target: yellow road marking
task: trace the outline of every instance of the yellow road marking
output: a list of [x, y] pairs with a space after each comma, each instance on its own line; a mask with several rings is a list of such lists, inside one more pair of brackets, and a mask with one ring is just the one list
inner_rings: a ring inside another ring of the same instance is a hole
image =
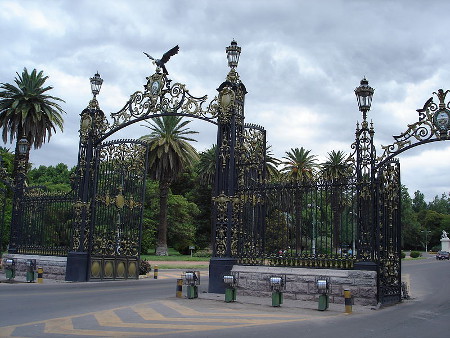
[[[210, 330], [215, 329], [220, 329], [230, 327], [229, 325], [207, 325], [189, 324], [177, 325], [173, 324], [147, 323], [126, 323], [121, 320], [113, 311], [103, 311], [100, 313], [95, 314], [95, 317], [98, 322], [100, 326], [136, 328], [153, 328], [189, 330], [192, 331], [198, 329], [199, 327]], [[196, 321], [194, 319], [190, 319], [190, 322]], [[199, 320], [203, 319], [198, 318]]]
[[231, 312], [199, 312], [190, 308], [171, 301], [160, 301], [160, 303], [176, 311], [182, 315], [187, 316], [202, 316], [206, 315], [211, 316], [230, 316], [237, 317], [235, 316], [255, 317], [262, 318], [260, 317], [269, 318], [299, 318], [299, 315], [279, 314], [264, 314], [262, 313], [254, 314], [234, 312], [230, 313]]
[[[268, 322], [274, 323], [278, 323], [290, 321], [298, 321], [300, 316], [283, 316], [284, 319], [275, 319], [271, 321], [266, 319], [244, 318], [249, 316], [253, 317], [253, 314], [251, 314], [240, 312], [236, 312], [232, 314], [226, 312], [224, 313], [216, 313], [215, 316], [219, 316], [228, 317], [231, 315], [239, 318], [207, 318], [210, 314], [210, 312], [201, 312], [191, 311], [186, 318], [171, 317], [167, 317], [162, 315], [154, 310], [149, 308], [139, 307], [131, 307], [135, 312], [145, 320], [149, 321], [158, 320], [162, 321], [179, 322], [192, 322], [198, 320], [202, 322], [209, 323], [237, 323], [260, 324], [267, 324]], [[301, 317], [307, 317], [306, 315]], [[195, 316], [194, 312], [196, 312]]]
[[[172, 301], [155, 301], [151, 302], [129, 306], [120, 307], [108, 310], [87, 313], [15, 325], [0, 327], [1, 337], [12, 337], [16, 328], [29, 326], [37, 324], [45, 324], [44, 332], [50, 334], [68, 334], [90, 336], [152, 336], [186, 332], [216, 330], [230, 328], [235, 328], [291, 322], [298, 322], [317, 318], [312, 316], [280, 314], [249, 314], [242, 311], [235, 311], [234, 313], [224, 312], [200, 312]], [[71, 320], [86, 316], [94, 316], [100, 326], [143, 329], [167, 329], [171, 331], [152, 332], [132, 331], [121, 331], [85, 329], [81, 328], [75, 329]], [[124, 322], [116, 313], [117, 310], [130, 310], [141, 316], [144, 320], [155, 321], [155, 323], [134, 323]], [[159, 304], [163, 305], [177, 312], [181, 315], [187, 316], [187, 318], [174, 317], [166, 317], [153, 308], [159, 306]], [[218, 318], [216, 317], [230, 317], [231, 316], [239, 318]], [[339, 316], [340, 314], [333, 314], [327, 317]], [[204, 325], [201, 323], [210, 323], [213, 325]], [[210, 316], [215, 316], [216, 318], [208, 318]], [[190, 324], [183, 324], [188, 321]], [[192, 324], [196, 322], [200, 324]]]

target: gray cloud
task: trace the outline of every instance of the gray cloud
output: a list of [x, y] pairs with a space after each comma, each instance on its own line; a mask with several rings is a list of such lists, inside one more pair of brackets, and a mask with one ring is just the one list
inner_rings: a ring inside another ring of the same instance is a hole
[[[155, 70], [142, 51], [158, 57], [177, 43], [182, 50], [167, 65], [172, 81], [185, 83], [195, 97], [207, 94], [211, 100], [227, 72], [225, 48], [234, 37], [243, 49], [238, 71], [249, 92], [246, 101], [246, 121], [262, 125], [268, 130], [268, 139], [276, 156], [282, 157], [290, 148], [304, 146], [322, 158], [336, 147], [349, 153], [357, 120], [361, 120], [353, 91], [364, 75], [376, 90], [369, 118], [374, 120], [377, 147], [393, 142], [392, 136], [403, 132], [408, 124], [417, 121], [416, 110], [439, 88], [447, 89], [450, 70], [450, 61], [445, 52], [448, 48], [447, 25], [440, 17], [450, 9], [448, 1], [354, 1], [348, 0], [312, 1], [220, 0], [88, 1], [5, 1], [0, 2], [0, 26], [4, 48], [0, 50], [1, 61], [0, 82], [13, 82], [15, 74], [24, 68], [44, 70], [54, 88], [53, 94], [66, 100], [63, 108], [67, 111], [64, 133], [59, 132], [41, 149], [32, 152], [31, 159], [35, 165], [52, 165], [62, 162], [75, 166], [77, 156], [79, 115], [90, 100], [89, 78], [98, 70], [105, 81], [98, 100], [106, 114], [119, 110], [133, 92], [144, 89], [145, 78]], [[401, 155], [403, 183], [408, 186], [411, 194], [419, 188], [429, 199], [449, 190], [449, 182], [439, 174], [450, 170], [450, 164], [440, 159], [448, 157], [450, 147], [444, 144], [424, 146]], [[216, 142], [214, 127], [200, 120], [190, 125], [200, 132], [196, 146], [202, 150]], [[135, 137], [146, 133], [145, 128], [136, 125], [122, 132], [121, 137]]]

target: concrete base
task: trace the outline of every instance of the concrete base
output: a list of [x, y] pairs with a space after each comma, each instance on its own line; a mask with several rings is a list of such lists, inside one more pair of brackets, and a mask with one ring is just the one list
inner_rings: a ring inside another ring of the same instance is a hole
[[86, 282], [88, 279], [88, 256], [87, 252], [69, 252], [67, 258], [67, 265], [65, 277], [65, 281], [80, 282]]
[[357, 270], [373, 271], [377, 271], [377, 264], [374, 262], [356, 262], [354, 265], [354, 269]]
[[441, 250], [444, 251], [450, 252], [450, 239], [448, 238], [441, 238]]
[[232, 258], [211, 258], [209, 268], [209, 280], [208, 293], [216, 293], [225, 294], [225, 289], [226, 291], [227, 285], [223, 281], [223, 276], [230, 274], [233, 267], [236, 263], [236, 259]]
[[44, 272], [43, 275], [44, 280], [47, 278], [57, 280], [64, 280], [66, 268], [66, 257], [52, 256], [31, 255], [19, 254], [5, 254], [2, 258], [11, 258], [15, 260], [16, 274], [18, 276], [25, 276], [27, 272], [27, 266], [26, 264], [28, 260], [36, 260], [36, 267], [42, 267]]
[[318, 302], [320, 294], [318, 293], [316, 282], [318, 278], [326, 278], [330, 281], [329, 296], [329, 303], [345, 304], [344, 291], [349, 289], [356, 305], [377, 305], [377, 271], [318, 269], [278, 267], [256, 266], [245, 266], [235, 265], [232, 271], [238, 274], [238, 279], [237, 292], [238, 296], [248, 296], [265, 297], [270, 300], [271, 294], [269, 279], [272, 276], [286, 276], [286, 288], [282, 291], [285, 298], [288, 299]]

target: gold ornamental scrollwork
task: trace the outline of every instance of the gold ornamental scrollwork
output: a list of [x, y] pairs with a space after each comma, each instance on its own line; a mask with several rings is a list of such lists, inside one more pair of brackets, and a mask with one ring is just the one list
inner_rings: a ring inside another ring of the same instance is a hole
[[228, 238], [228, 207], [231, 206], [233, 211], [231, 216], [232, 218], [230, 221], [233, 223], [231, 227], [231, 245], [232, 253], [234, 256], [237, 246], [236, 244], [238, 239], [237, 224], [239, 216], [238, 217], [239, 210], [240, 200], [239, 196], [228, 196], [223, 192], [217, 196], [212, 198], [213, 202], [216, 206], [217, 213], [216, 218], [215, 248], [215, 252], [218, 257], [224, 256], [226, 255]]
[[450, 101], [446, 103], [445, 99], [449, 91], [440, 89], [432, 93], [438, 98], [439, 103], [434, 102], [432, 97], [428, 99], [422, 108], [416, 110], [419, 115], [419, 119], [417, 122], [407, 125], [407, 130], [399, 135], [393, 137], [395, 141], [391, 144], [384, 146], [380, 146], [383, 150], [383, 154], [377, 158], [377, 162], [382, 162], [392, 157], [406, 149], [425, 141], [436, 140], [436, 141], [449, 139], [450, 123]]
[[166, 74], [157, 72], [147, 78], [147, 82], [144, 86], [144, 91], [137, 91], [131, 95], [128, 101], [122, 109], [115, 113], [110, 114], [113, 121], [107, 134], [111, 134], [117, 130], [137, 119], [141, 120], [155, 114], [180, 114], [193, 116], [208, 120], [212, 120], [216, 118], [216, 112], [217, 104], [214, 99], [205, 110], [202, 105], [207, 101], [207, 96], [197, 97], [192, 96], [184, 84], [178, 83], [171, 84], [171, 80], [168, 79]]

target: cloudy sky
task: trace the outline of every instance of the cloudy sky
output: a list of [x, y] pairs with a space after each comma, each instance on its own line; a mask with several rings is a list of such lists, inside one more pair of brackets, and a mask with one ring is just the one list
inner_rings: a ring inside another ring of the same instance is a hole
[[[376, 150], [381, 154], [381, 145], [393, 143], [392, 135], [398, 135], [419, 119], [416, 108], [421, 108], [438, 88], [449, 89], [450, 68], [448, 23], [445, 16], [450, 10], [450, 2], [445, 0], [400, 0], [396, 1], [344, 0], [315, 1], [307, 0], [152, 0], [144, 1], [98, 0], [94, 1], [30, 0], [14, 1], [0, 0], [0, 23], [2, 46], [0, 50], [0, 82], [13, 82], [17, 72], [21, 73], [24, 68], [42, 70], [49, 76], [48, 84], [54, 87], [51, 94], [64, 99], [65, 121], [63, 134], [59, 131], [40, 149], [31, 151], [31, 160], [34, 166], [65, 163], [70, 167], [77, 163], [79, 115], [91, 98], [89, 79], [98, 71], [105, 81], [98, 99], [102, 110], [108, 114], [118, 111], [135, 91], [142, 90], [148, 76], [156, 70], [142, 51], [158, 57], [178, 43], [180, 51], [167, 65], [171, 79], [185, 84], [192, 95], [214, 98], [216, 89], [225, 78], [228, 71], [225, 49], [234, 38], [243, 49], [237, 71], [248, 91], [245, 109], [246, 122], [264, 126], [275, 155], [281, 159], [290, 148], [306, 147], [322, 161], [330, 150], [343, 150], [349, 154], [357, 120], [362, 121], [353, 91], [365, 75], [375, 92], [369, 118], [374, 121]], [[424, 192], [427, 200], [450, 191], [450, 142], [436, 142], [409, 150], [399, 156], [402, 169], [402, 183], [407, 186], [411, 195], [417, 190]], [[211, 146], [216, 140], [214, 125], [195, 120], [189, 125], [198, 132], [196, 148], [201, 151]], [[145, 127], [133, 125], [114, 137], [133, 138], [149, 133]]]

